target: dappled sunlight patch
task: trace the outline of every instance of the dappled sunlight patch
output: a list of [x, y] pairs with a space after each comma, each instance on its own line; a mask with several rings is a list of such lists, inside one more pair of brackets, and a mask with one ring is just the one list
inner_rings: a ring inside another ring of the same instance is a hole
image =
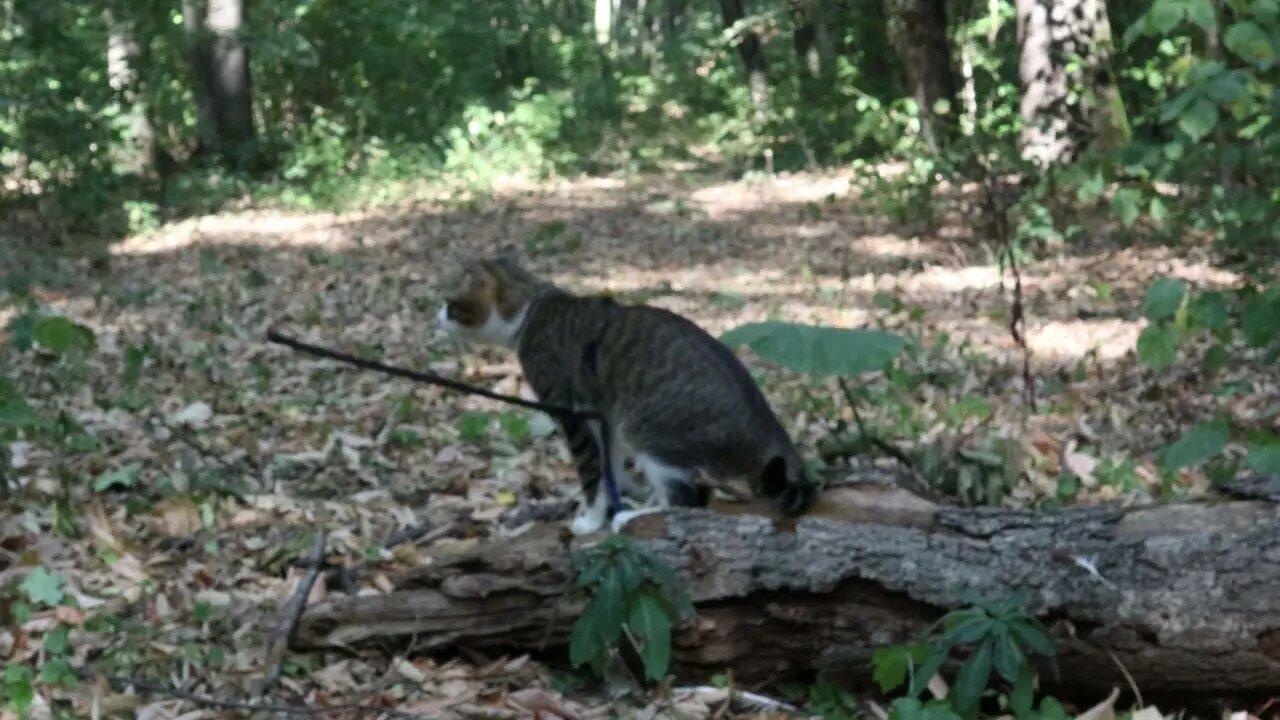
[[242, 213], [227, 213], [197, 218], [173, 224], [154, 232], [133, 236], [114, 246], [111, 251], [117, 255], [140, 255], [179, 251], [185, 248], [215, 244], [226, 245], [248, 245], [270, 247], [298, 247], [315, 246], [340, 247], [352, 245], [355, 240], [343, 230], [342, 221], [349, 222], [354, 219], [350, 214], [343, 216], [332, 213], [295, 214], [255, 211]]
[[1079, 360], [1091, 354], [1103, 360], [1114, 360], [1132, 353], [1143, 326], [1143, 322], [1115, 319], [1096, 319], [1092, 320], [1054, 321], [1032, 323], [1028, 329], [1027, 336], [1028, 345], [1034, 355], [1040, 360]]

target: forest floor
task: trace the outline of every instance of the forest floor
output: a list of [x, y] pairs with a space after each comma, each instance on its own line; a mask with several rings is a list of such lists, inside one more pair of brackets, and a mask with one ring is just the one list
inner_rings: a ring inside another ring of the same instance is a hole
[[[950, 380], [912, 386], [910, 403], [868, 406], [862, 419], [903, 448], [949, 438], [1004, 437], [1018, 449], [1016, 480], [1003, 502], [1029, 506], [1063, 496], [1059, 476], [1068, 469], [1081, 479], [1068, 500], [1087, 502], [1162, 490], [1151, 455], [1196, 421], [1220, 412], [1259, 417], [1280, 383], [1275, 367], [1243, 365], [1211, 379], [1202, 372], [1195, 346], [1164, 373], [1147, 371], [1133, 357], [1145, 287], [1157, 276], [1177, 276], [1200, 288], [1231, 285], [1239, 278], [1213, 267], [1208, 252], [1124, 243], [1104, 234], [1064, 246], [1021, 268], [1030, 374], [1038, 380], [1038, 410], [1030, 410], [1022, 386], [1023, 350], [1009, 333], [1011, 275], [1001, 273], [994, 248], [967, 219], [948, 218], [937, 231], [897, 230], [851, 198], [845, 175], [796, 175], [755, 182], [721, 182], [675, 177], [574, 180], [534, 187], [506, 186], [480, 201], [418, 201], [341, 215], [246, 211], [194, 218], [107, 246], [105, 254], [53, 252], [39, 240], [4, 238], [0, 264], [34, 279], [38, 304], [87, 325], [97, 336], [97, 350], [76, 361], [18, 352], [7, 372], [42, 417], [65, 415], [63, 445], [17, 442], [9, 447], [17, 487], [0, 522], [0, 585], [40, 564], [59, 578], [45, 583], [46, 596], [73, 597], [80, 609], [34, 610], [25, 622], [0, 631], [0, 658], [37, 662], [49, 651], [42, 641], [58, 623], [72, 625], [73, 667], [112, 651], [120, 672], [220, 700], [245, 699], [264, 672], [271, 624], [302, 576], [314, 531], [328, 529], [326, 560], [350, 570], [315, 585], [312, 602], [331, 592], [380, 592], [399, 568], [468, 549], [487, 537], [520, 533], [508, 520], [523, 508], [576, 497], [571, 465], [546, 417], [289, 353], [263, 341], [268, 327], [408, 367], [426, 367], [505, 392], [521, 391], [515, 358], [499, 350], [457, 349], [435, 327], [439, 278], [460, 258], [515, 244], [533, 269], [577, 290], [604, 291], [676, 310], [715, 332], [765, 318], [848, 327], [874, 325], [919, 335], [931, 349], [924, 362]], [[530, 704], [562, 716], [601, 717], [633, 709], [640, 716], [708, 717], [720, 708], [713, 696], [641, 696], [612, 701], [555, 657], [413, 657], [368, 653], [290, 655], [269, 703], [365, 706], [325, 717], [373, 717], [381, 710], [429, 717], [528, 718]], [[763, 373], [765, 391], [807, 452], [849, 416], [835, 383], [796, 377], [743, 356]], [[92, 708], [137, 709], [137, 718], [226, 717], [232, 710], [85, 679], [66, 698], [83, 718]], [[1186, 471], [1162, 489], [1177, 494], [1205, 488], [1204, 476]], [[24, 305], [0, 305], [0, 325], [15, 333]], [[94, 614], [111, 618], [110, 632], [92, 631], [82, 623]], [[426, 535], [387, 547], [416, 527]]]

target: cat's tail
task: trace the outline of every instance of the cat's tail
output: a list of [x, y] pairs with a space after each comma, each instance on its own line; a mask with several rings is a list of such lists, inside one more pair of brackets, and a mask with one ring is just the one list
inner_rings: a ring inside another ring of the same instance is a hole
[[807, 477], [802, 462], [796, 457], [789, 462], [785, 457], [779, 455], [772, 458], [766, 465], [761, 478], [761, 489], [763, 495], [771, 500], [780, 511], [791, 516], [802, 514], [812, 506], [817, 496], [817, 490]]

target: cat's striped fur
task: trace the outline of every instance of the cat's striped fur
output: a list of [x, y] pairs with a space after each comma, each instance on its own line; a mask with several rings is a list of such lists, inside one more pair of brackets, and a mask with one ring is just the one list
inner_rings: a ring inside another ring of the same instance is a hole
[[[528, 273], [508, 256], [466, 262], [462, 273], [447, 293], [437, 318], [452, 335], [516, 349], [527, 382], [542, 402], [599, 412], [609, 433], [611, 465], [620, 488], [634, 495], [652, 487], [655, 505], [706, 505], [711, 492], [698, 478], [703, 474], [717, 482], [743, 482], [757, 494], [774, 499], [781, 510], [791, 515], [805, 511], [815, 496], [798, 452], [745, 367], [727, 347], [687, 319], [665, 310], [641, 305], [620, 305], [605, 297], [574, 295]], [[601, 485], [601, 423], [572, 417], [558, 419], [576, 462], [585, 501], [572, 527], [577, 534], [598, 531], [608, 519], [608, 501]], [[633, 515], [620, 513], [614, 522], [615, 529]]]

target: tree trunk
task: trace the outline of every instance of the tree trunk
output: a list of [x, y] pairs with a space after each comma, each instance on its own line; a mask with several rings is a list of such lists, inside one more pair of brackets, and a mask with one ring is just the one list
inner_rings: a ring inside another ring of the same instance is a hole
[[140, 50], [134, 28], [122, 14], [108, 10], [106, 16], [108, 31], [107, 61], [108, 83], [116, 95], [122, 115], [128, 118], [128, 129], [119, 160], [120, 166], [128, 172], [151, 176], [155, 169], [155, 134], [145, 104], [137, 91], [137, 72]]
[[[769, 89], [767, 65], [760, 37], [754, 28], [737, 28], [741, 30], [736, 43], [738, 51], [747, 75], [748, 85], [755, 113], [755, 119], [758, 124], [762, 123], [767, 116], [769, 105]], [[745, 16], [742, 0], [719, 0], [725, 27], [732, 30]]]
[[[945, 0], [896, 0], [896, 14], [901, 23], [898, 45], [906, 73], [908, 88], [918, 107], [922, 137], [931, 152], [936, 153], [953, 131], [956, 109], [954, 105], [956, 94], [947, 29]], [[947, 106], [945, 114], [937, 112], [940, 103]]]
[[791, 10], [794, 24], [793, 41], [797, 57], [811, 77], [820, 77], [832, 64], [833, 48], [828, 29], [822, 0], [791, 0]]
[[603, 47], [611, 47], [613, 32], [613, 5], [615, 0], [595, 0], [594, 9], [594, 31], [597, 44]]
[[[1133, 507], [1099, 506], [1048, 513], [988, 508], [964, 509], [940, 506], [892, 486], [846, 486], [827, 489], [809, 514], [796, 522], [722, 511], [683, 510], [637, 518], [625, 528], [654, 555], [679, 571], [698, 610], [698, 618], [681, 629], [673, 644], [677, 673], [704, 676], [730, 669], [745, 684], [815, 669], [851, 671], [864, 681], [870, 678], [870, 660], [876, 648], [912, 640], [946, 610], [964, 605], [966, 593], [996, 600], [1022, 590], [1030, 600], [1028, 610], [1050, 623], [1058, 650], [1057, 673], [1042, 673], [1041, 681], [1061, 697], [1091, 697], [1128, 684], [1126, 670], [1144, 694], [1276, 691], [1280, 686], [1280, 535], [1277, 525], [1280, 477], [1237, 487], [1240, 499]], [[455, 557], [440, 557], [393, 580], [396, 591], [380, 595], [332, 596], [305, 612], [299, 627], [299, 648], [386, 642], [393, 638], [422, 652], [458, 647], [527, 649], [564, 644], [582, 603], [564, 594], [572, 577], [567, 551], [573, 540], [563, 527], [545, 524]]]
[[1074, 159], [1096, 138], [1104, 146], [1115, 146], [1128, 139], [1129, 129], [1125, 109], [1110, 69], [1111, 33], [1104, 0], [1016, 0], [1018, 36], [1021, 48], [1019, 69], [1023, 126], [1020, 141], [1023, 158], [1042, 167]]
[[240, 37], [244, 19], [244, 0], [183, 0], [183, 16], [189, 62], [192, 68], [200, 146], [197, 152], [218, 154], [228, 164], [238, 166], [251, 165], [255, 135], [252, 106], [252, 90], [248, 48]]

